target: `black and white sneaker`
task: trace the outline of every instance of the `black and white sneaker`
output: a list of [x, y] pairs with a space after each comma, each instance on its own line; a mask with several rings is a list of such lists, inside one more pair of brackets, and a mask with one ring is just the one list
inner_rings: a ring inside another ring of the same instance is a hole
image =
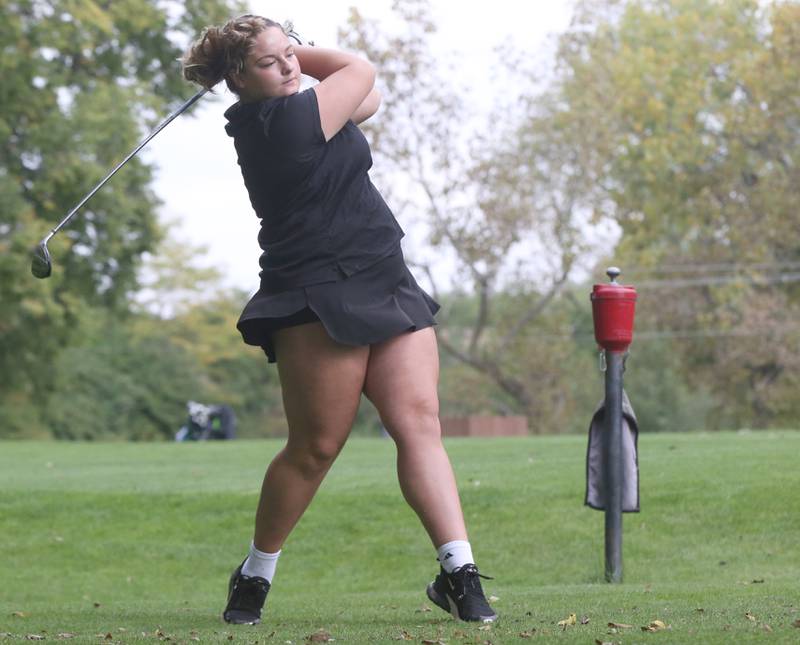
[[448, 574], [440, 566], [440, 572], [433, 582], [429, 584], [426, 591], [429, 599], [439, 607], [453, 615], [456, 619], [488, 623], [497, 620], [497, 615], [489, 605], [482, 589], [480, 578], [489, 579], [493, 578], [479, 574], [476, 564], [467, 564]]
[[247, 624], [254, 625], [260, 623], [261, 613], [271, 584], [264, 578], [255, 576], [251, 577], [240, 573], [244, 562], [232, 574], [229, 582], [227, 606], [223, 614], [225, 622], [233, 624]]

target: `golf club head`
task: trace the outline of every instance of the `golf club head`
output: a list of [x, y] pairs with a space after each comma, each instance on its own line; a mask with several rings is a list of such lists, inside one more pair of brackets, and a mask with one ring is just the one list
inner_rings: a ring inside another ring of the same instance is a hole
[[37, 278], [41, 279], [48, 278], [52, 272], [52, 264], [49, 252], [46, 245], [46, 242], [42, 241], [34, 250], [31, 266], [31, 273]]

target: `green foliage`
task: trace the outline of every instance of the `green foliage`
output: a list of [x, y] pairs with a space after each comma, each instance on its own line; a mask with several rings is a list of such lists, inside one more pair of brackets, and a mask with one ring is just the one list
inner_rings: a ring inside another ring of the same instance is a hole
[[[635, 411], [640, 430], [650, 432], [696, 431], [712, 428], [725, 428], [726, 419], [713, 414], [718, 405], [713, 394], [704, 384], [690, 385], [679, 355], [673, 351], [671, 344], [662, 340], [646, 340], [635, 343], [628, 359], [625, 377], [625, 387]], [[600, 389], [598, 399], [603, 395]]]
[[800, 415], [797, 397], [787, 395], [796, 386], [797, 352], [789, 351], [798, 334], [797, 276], [781, 267], [792, 267], [798, 258], [796, 206], [800, 188], [800, 105], [797, 101], [798, 57], [800, 3], [792, 2], [686, 0], [579, 2], [574, 27], [560, 38], [557, 76], [549, 92], [555, 110], [550, 117], [556, 128], [581, 133], [574, 141], [580, 162], [571, 166], [585, 176], [597, 217], [612, 217], [623, 231], [614, 262], [630, 269], [625, 280], [641, 284], [637, 328], [662, 336], [665, 349], [654, 354], [654, 359], [666, 360], [671, 351], [681, 359], [663, 366], [691, 389], [706, 394], [720, 423], [739, 426], [785, 425]]
[[785, 249], [785, 233], [793, 232], [796, 222], [785, 216], [796, 199], [797, 184], [793, 180], [798, 145], [797, 106], [787, 101], [797, 83], [797, 70], [786, 63], [798, 55], [796, 37], [798, 4], [776, 3], [764, 12], [755, 0], [726, 2], [673, 0], [666, 2], [627, 2], [617, 22], [599, 21], [593, 31], [571, 32], [562, 39], [560, 64], [565, 68], [560, 89], [570, 105], [562, 116], [572, 122], [578, 117], [590, 130], [584, 133], [585, 151], [597, 165], [595, 171], [614, 201], [615, 216], [625, 231], [622, 250], [629, 252], [648, 248], [651, 259], [703, 251], [707, 260], [720, 256], [761, 260]]
[[178, 58], [189, 38], [197, 35], [200, 26], [220, 19], [243, 7], [237, 0], [195, 0], [188, 2], [145, 0], [5, 0], [0, 25], [0, 78], [0, 231], [0, 408], [17, 410], [13, 433], [27, 428], [35, 434], [41, 430], [36, 409], [52, 387], [52, 365], [60, 351], [81, 339], [80, 321], [91, 306], [124, 312], [129, 292], [135, 288], [138, 263], [143, 252], [151, 250], [161, 234], [156, 222], [157, 199], [150, 188], [151, 170], [136, 157], [101, 190], [49, 247], [55, 261], [54, 275], [47, 281], [34, 280], [29, 271], [31, 250], [40, 237], [55, 224], [133, 148], [147, 130], [185, 98], [191, 89], [181, 78]]
[[56, 375], [53, 394], [48, 398], [46, 416], [48, 426], [56, 438], [88, 440], [129, 439], [138, 440], [171, 439], [185, 418], [185, 405], [188, 400], [203, 398], [200, 367], [194, 357], [164, 335], [133, 337], [111, 319], [107, 325], [97, 325], [97, 335], [85, 344], [70, 347], [61, 353], [54, 366]]
[[[573, 26], [560, 37], [554, 73], [545, 93], [530, 91], [512, 107], [500, 96], [491, 125], [466, 134], [477, 118], [445, 69], [430, 65], [435, 28], [427, 1], [393, 3], [398, 20], [391, 28], [353, 12], [341, 42], [376, 61], [385, 106], [365, 128], [372, 139], [379, 183], [410, 187], [388, 199], [398, 211], [424, 213], [434, 249], [456, 258], [458, 291], [441, 295], [442, 413], [528, 414], [534, 432], [583, 431], [602, 390], [592, 338], [588, 288], [569, 286], [604, 254], [592, 242], [591, 226], [613, 220], [623, 233], [613, 261], [626, 269], [625, 280], [639, 286], [637, 329], [626, 385], [644, 431], [751, 426], [791, 426], [800, 415], [800, 353], [792, 350], [800, 341], [798, 216], [799, 159], [800, 5], [797, 1], [615, 0], [577, 2]], [[0, 408], [2, 437], [169, 438], [182, 420], [187, 398], [232, 405], [244, 436], [279, 436], [286, 432], [276, 371], [257, 348], [244, 348], [234, 324], [247, 294], [222, 290], [216, 272], [192, 264], [195, 251], [177, 243], [157, 223], [151, 169], [134, 158], [50, 245], [56, 267], [52, 279], [37, 282], [28, 271], [31, 247], [169, 111], [192, 91], [180, 78], [177, 56], [204, 24], [217, 23], [241, 8], [235, 0], [7, 0], [0, 30], [0, 142]], [[374, 433], [379, 423], [374, 409], [366, 402], [359, 411], [355, 432]], [[516, 78], [532, 75], [510, 55]]]
[[235, 325], [239, 314], [248, 298], [246, 294], [233, 292], [219, 295], [207, 302], [195, 305], [181, 314], [168, 319], [153, 317], [143, 319], [138, 323], [141, 327], [150, 329], [150, 333], [167, 337], [197, 361], [204, 393], [211, 403], [231, 405], [237, 417], [237, 435], [242, 436], [285, 436], [286, 429], [276, 368], [268, 365], [266, 357], [260, 348], [245, 346]]

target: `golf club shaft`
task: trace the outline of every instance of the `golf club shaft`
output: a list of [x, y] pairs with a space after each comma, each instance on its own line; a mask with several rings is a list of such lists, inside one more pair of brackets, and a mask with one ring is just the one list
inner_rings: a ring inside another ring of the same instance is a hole
[[67, 224], [74, 215], [107, 181], [149, 142], [153, 138], [173, 120], [187, 109], [209, 91], [206, 89], [202, 89], [184, 103], [172, 113], [152, 132], [122, 161], [101, 180], [50, 232], [42, 241], [45, 245], [63, 226]]

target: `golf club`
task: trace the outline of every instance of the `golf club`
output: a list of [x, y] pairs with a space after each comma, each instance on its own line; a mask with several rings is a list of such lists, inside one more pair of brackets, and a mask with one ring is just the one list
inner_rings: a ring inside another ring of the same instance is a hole
[[52, 272], [52, 262], [46, 243], [64, 226], [69, 222], [74, 215], [107, 181], [135, 155], [154, 137], [175, 118], [185, 111], [205, 94], [209, 91], [203, 88], [184, 103], [171, 114], [151, 133], [120, 163], [99, 183], [65, 216], [63, 220], [45, 236], [34, 250], [31, 268], [32, 274], [37, 278], [43, 279], [49, 277]]

